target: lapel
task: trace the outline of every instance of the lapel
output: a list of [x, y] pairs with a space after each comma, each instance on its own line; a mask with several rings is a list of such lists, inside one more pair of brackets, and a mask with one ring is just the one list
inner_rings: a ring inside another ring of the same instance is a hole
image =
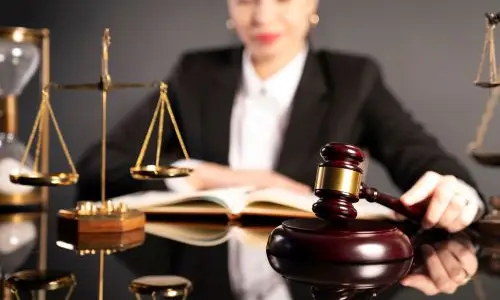
[[230, 121], [234, 99], [239, 85], [241, 76], [242, 52], [243, 48], [241, 47], [230, 51], [230, 55], [226, 56], [216, 70], [207, 70], [212, 78], [208, 78], [207, 94], [205, 99], [202, 104], [202, 135], [203, 159], [224, 165], [228, 165], [228, 159], [230, 135]]
[[288, 125], [285, 131], [278, 161], [276, 167], [276, 171], [293, 178], [302, 178], [301, 173], [301, 166], [306, 162], [310, 164], [309, 160], [315, 152], [320, 151], [317, 147], [317, 138], [321, 130], [321, 126], [326, 114], [329, 102], [326, 98], [333, 92], [329, 88], [322, 64], [319, 60], [319, 54], [311, 49], [306, 60], [303, 73], [293, 101], [290, 115]]

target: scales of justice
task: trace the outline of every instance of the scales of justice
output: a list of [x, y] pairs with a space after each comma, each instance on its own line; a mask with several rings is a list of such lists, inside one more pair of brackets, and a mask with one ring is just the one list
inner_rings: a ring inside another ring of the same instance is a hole
[[[488, 152], [481, 149], [483, 145], [486, 134], [488, 130], [488, 126], [494, 115], [495, 108], [500, 98], [500, 80], [498, 76], [498, 67], [496, 59], [495, 34], [496, 27], [500, 22], [500, 12], [496, 13], [485, 13], [485, 30], [484, 43], [476, 76], [474, 83], [478, 87], [489, 90], [490, 94], [485, 107], [481, 120], [477, 129], [475, 139], [468, 147], [468, 153], [476, 162], [482, 165], [494, 167], [500, 166], [500, 153]], [[498, 227], [500, 224], [500, 215], [498, 211], [500, 208], [500, 197], [496, 196], [489, 199], [493, 211], [483, 219], [479, 221], [479, 226], [490, 232], [499, 232]], [[482, 79], [481, 76], [487, 66], [488, 74], [486, 79]], [[485, 67], [485, 60], [488, 60], [488, 65]]]
[[[106, 121], [108, 94], [112, 90], [128, 88], [158, 88], [160, 93], [158, 102], [135, 165], [130, 167], [130, 175], [137, 180], [155, 180], [167, 178], [188, 176], [192, 170], [187, 168], [181, 168], [160, 165], [160, 160], [165, 112], [167, 110], [185, 158], [190, 159], [185, 146], [167, 95], [167, 84], [163, 82], [141, 83], [116, 83], [112, 81], [108, 67], [111, 39], [109, 29], [105, 29], [102, 39], [101, 72], [99, 81], [95, 83], [73, 84], [60, 84], [51, 82], [42, 87], [41, 101], [19, 170], [10, 173], [10, 181], [15, 184], [42, 187], [72, 186], [78, 182], [79, 175], [74, 164], [51, 105], [50, 94], [52, 90], [101, 90], [102, 111], [101, 142], [101, 203], [86, 202], [79, 202], [75, 208], [59, 210], [58, 215], [59, 224], [64, 226], [68, 225], [82, 233], [125, 232], [143, 228], [145, 224], [145, 214], [137, 210], [128, 209], [123, 203], [117, 203], [106, 199]], [[42, 125], [52, 120], [58, 139], [70, 168], [69, 172], [52, 173], [39, 171], [40, 155], [44, 155], [42, 146], [48, 127]], [[143, 165], [144, 157], [155, 126], [158, 121], [158, 130], [156, 156], [155, 164]], [[35, 145], [34, 165], [33, 170], [23, 171], [30, 149]]]

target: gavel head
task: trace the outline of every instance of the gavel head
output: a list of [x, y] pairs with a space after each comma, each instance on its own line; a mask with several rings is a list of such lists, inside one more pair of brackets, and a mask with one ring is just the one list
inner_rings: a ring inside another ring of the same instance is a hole
[[358, 201], [362, 182], [362, 169], [360, 165], [364, 160], [363, 152], [357, 147], [352, 145], [339, 143], [328, 143], [320, 151], [321, 156], [324, 161], [318, 165], [314, 193], [319, 199], [313, 206], [313, 212], [320, 218], [331, 222], [355, 219], [358, 213], [352, 204]]

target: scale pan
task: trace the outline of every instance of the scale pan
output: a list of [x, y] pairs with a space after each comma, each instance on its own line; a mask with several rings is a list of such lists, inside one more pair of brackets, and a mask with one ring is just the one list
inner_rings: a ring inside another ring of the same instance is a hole
[[474, 83], [476, 86], [484, 88], [494, 88], [500, 86], [500, 81], [479, 81]]
[[472, 152], [471, 155], [477, 162], [483, 165], [490, 166], [500, 166], [500, 153], [484, 153]]
[[28, 173], [10, 174], [10, 181], [16, 184], [34, 186], [66, 186], [75, 184], [78, 182], [79, 174], [67, 173], [44, 174], [37, 172]]
[[186, 168], [181, 168], [170, 166], [163, 166], [149, 165], [139, 167], [134, 167], [130, 168], [131, 175], [134, 179], [143, 180], [149, 180], [170, 178], [190, 176], [189, 175], [194, 169]]

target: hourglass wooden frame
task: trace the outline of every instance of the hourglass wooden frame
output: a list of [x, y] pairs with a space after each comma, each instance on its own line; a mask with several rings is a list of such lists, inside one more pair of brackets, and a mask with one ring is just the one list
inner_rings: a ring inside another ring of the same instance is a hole
[[[38, 137], [35, 152], [35, 167], [33, 171], [28, 173], [13, 172], [10, 177], [11, 182], [22, 185], [41, 186], [63, 186], [77, 184], [79, 176], [50, 103], [50, 93], [51, 89], [60, 90], [101, 90], [102, 113], [101, 136], [101, 203], [96, 203], [87, 201], [79, 202], [75, 208], [60, 210], [58, 214], [59, 218], [59, 225], [75, 227], [78, 232], [96, 233], [101, 232], [121, 232], [144, 228], [145, 222], [145, 214], [137, 210], [128, 209], [123, 203], [106, 200], [106, 123], [108, 92], [112, 90], [128, 88], [159, 88], [160, 96], [135, 165], [130, 167], [130, 175], [137, 180], [151, 180], [176, 177], [187, 176], [191, 173], [191, 169], [160, 165], [160, 160], [165, 110], [167, 110], [179, 143], [183, 151], [185, 159], [190, 159], [185, 146], [167, 95], [167, 84], [163, 82], [143, 83], [116, 83], [112, 82], [108, 67], [109, 61], [109, 50], [111, 39], [109, 29], [105, 29], [102, 39], [101, 68], [101, 75], [98, 83], [71, 84], [47, 83], [42, 90], [42, 98], [22, 163], [23, 165], [37, 133]], [[39, 157], [44, 150], [41, 146], [46, 136], [50, 119], [54, 126], [60, 143], [71, 170], [70, 172], [48, 173], [48, 168], [38, 172]], [[156, 155], [156, 160], [154, 164], [142, 166], [146, 151], [158, 117], [159, 121]]]
[[[480, 164], [491, 166], [500, 166], [500, 153], [491, 153], [483, 152], [479, 149], [481, 148], [488, 129], [488, 126], [494, 114], [494, 110], [500, 97], [500, 80], [498, 77], [498, 66], [496, 60], [495, 33], [496, 26], [500, 23], [500, 13], [486, 13], [484, 44], [479, 65], [474, 83], [476, 86], [490, 90], [490, 95], [488, 100], [479, 125], [476, 131], [475, 140], [469, 144], [468, 149], [469, 154]], [[488, 53], [488, 67], [489, 75], [487, 80], [481, 80], [481, 72], [482, 74], [487, 51]]]
[[[0, 37], [10, 40], [17, 43], [29, 42], [36, 46], [40, 49], [41, 63], [39, 70], [39, 84], [42, 89], [50, 83], [50, 31], [46, 28], [42, 28], [38, 29], [21, 27], [0, 27]], [[0, 202], [4, 204], [13, 205], [45, 204], [47, 197], [47, 189], [42, 188], [40, 191], [36, 191], [27, 195], [14, 195], [11, 197], [2, 197]], [[49, 158], [48, 154], [49, 150], [49, 130], [47, 122], [42, 122], [39, 127], [43, 128], [43, 137], [40, 146], [39, 168], [42, 173], [48, 172]], [[17, 104], [15, 99], [7, 99], [4, 114], [7, 114], [7, 127], [17, 127], [17, 116], [11, 114], [16, 111], [15, 107]]]

